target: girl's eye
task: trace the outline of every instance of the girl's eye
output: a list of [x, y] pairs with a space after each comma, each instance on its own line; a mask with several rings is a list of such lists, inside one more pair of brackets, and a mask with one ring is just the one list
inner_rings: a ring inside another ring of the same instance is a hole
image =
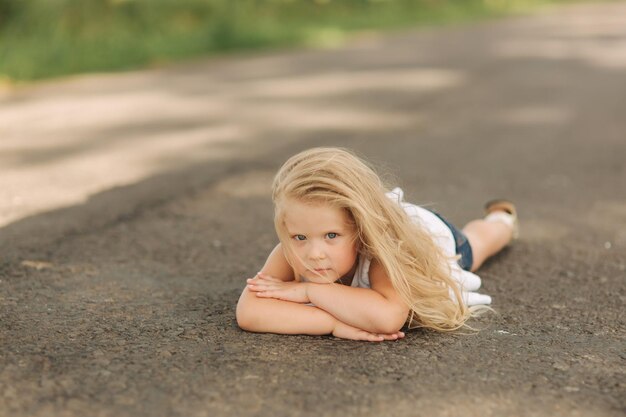
[[294, 239], [298, 241], [302, 241], [306, 239], [307, 238], [303, 235], [296, 235], [295, 234]]
[[327, 236], [331, 239], [333, 239], [337, 237], [337, 233], [336, 233], [330, 232], [332, 233], [328, 233]]

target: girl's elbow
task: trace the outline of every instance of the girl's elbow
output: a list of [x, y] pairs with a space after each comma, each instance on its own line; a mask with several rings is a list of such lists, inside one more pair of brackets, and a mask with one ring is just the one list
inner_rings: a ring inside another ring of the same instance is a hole
[[397, 311], [384, 316], [384, 318], [379, 324], [379, 332], [385, 334], [390, 334], [398, 332], [403, 327], [407, 320], [408, 314], [402, 311]]
[[243, 330], [249, 330], [250, 324], [250, 319], [245, 313], [242, 308], [238, 305], [236, 311], [236, 320], [239, 327]]
[[397, 332], [401, 329], [404, 324], [404, 321], [402, 324], [398, 324], [395, 322], [387, 322], [378, 327], [380, 328], [379, 329], [377, 333], [384, 334], [392, 334]]
[[256, 316], [250, 307], [244, 302], [240, 299], [237, 305], [236, 310], [236, 320], [239, 327], [243, 330], [250, 331], [254, 331], [256, 320]]
[[241, 312], [241, 314], [238, 309], [236, 316], [236, 320], [238, 325], [242, 330], [252, 332], [258, 332], [258, 321], [252, 315]]
[[250, 324], [249, 318], [245, 316], [244, 315], [240, 310], [238, 307], [236, 314], [236, 320], [239, 327], [243, 330], [249, 330]]

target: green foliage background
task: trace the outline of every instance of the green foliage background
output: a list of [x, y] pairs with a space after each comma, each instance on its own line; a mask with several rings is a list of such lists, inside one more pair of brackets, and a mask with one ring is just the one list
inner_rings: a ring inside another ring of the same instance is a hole
[[141, 67], [191, 57], [232, 50], [291, 45], [315, 45], [339, 42], [349, 32], [360, 30], [402, 28], [426, 24], [439, 24], [526, 11], [550, 3], [562, 2], [567, 0], [239, 0], [0, 0], [0, 78], [10, 82], [46, 78], [75, 73], [118, 70]]

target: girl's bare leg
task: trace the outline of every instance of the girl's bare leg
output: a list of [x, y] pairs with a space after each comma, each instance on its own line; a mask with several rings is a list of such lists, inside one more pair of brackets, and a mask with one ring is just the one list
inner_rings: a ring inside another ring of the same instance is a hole
[[499, 252], [511, 241], [513, 232], [512, 227], [502, 222], [487, 221], [480, 219], [471, 221], [463, 227], [463, 232], [467, 237], [472, 248], [473, 260], [471, 271], [475, 271], [483, 264], [485, 260]]

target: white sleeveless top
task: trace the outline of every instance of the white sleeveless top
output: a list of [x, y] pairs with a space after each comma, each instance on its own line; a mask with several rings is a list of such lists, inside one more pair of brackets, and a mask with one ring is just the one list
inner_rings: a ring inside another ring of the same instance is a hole
[[[481, 285], [481, 280], [476, 274], [462, 269], [454, 258], [456, 254], [456, 246], [454, 237], [451, 231], [445, 223], [435, 214], [421, 207], [403, 201], [404, 193], [398, 186], [386, 194], [389, 198], [401, 205], [404, 210], [411, 219], [426, 229], [432, 236], [436, 244], [440, 247], [444, 254], [449, 260], [452, 277], [459, 285], [462, 292], [465, 303], [469, 305], [491, 304], [491, 297], [474, 292], [479, 289]], [[369, 277], [369, 270], [371, 262], [371, 258], [359, 257], [357, 267], [351, 285], [352, 287], [367, 288], [371, 288]]]

